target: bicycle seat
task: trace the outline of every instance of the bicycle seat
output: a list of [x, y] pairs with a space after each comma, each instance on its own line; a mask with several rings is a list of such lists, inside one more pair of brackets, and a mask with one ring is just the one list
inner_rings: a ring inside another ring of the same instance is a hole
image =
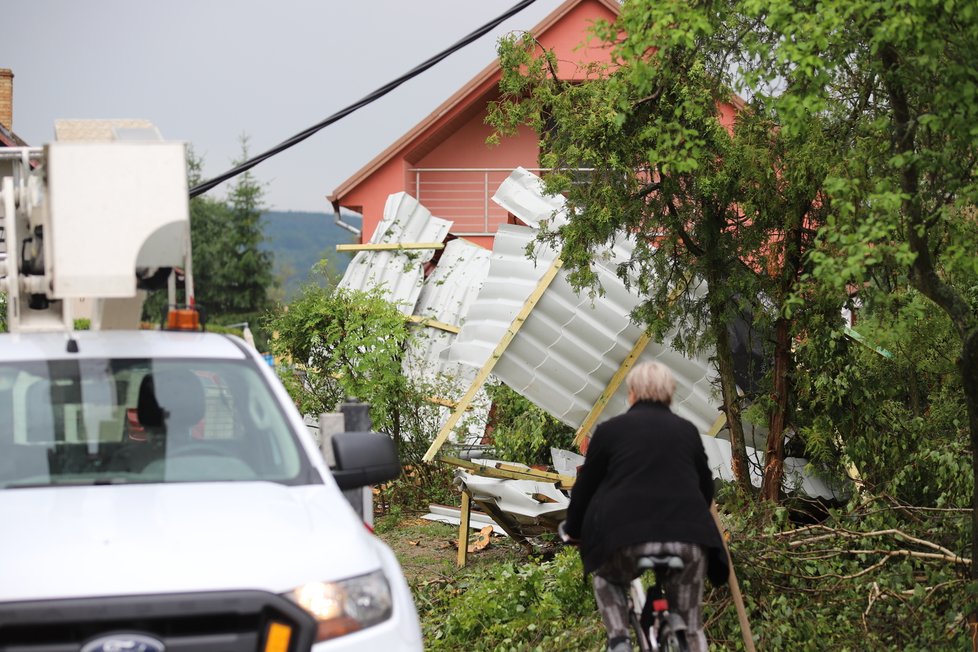
[[684, 562], [679, 556], [671, 555], [648, 555], [637, 558], [636, 567], [641, 570], [660, 568], [675, 570], [680, 570], [684, 568]]

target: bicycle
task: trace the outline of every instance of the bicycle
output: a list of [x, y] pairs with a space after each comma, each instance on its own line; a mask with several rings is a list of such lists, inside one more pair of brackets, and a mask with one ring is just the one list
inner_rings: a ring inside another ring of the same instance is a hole
[[[677, 573], [684, 568], [684, 561], [678, 556], [666, 554], [641, 556], [635, 563], [640, 573], [631, 583], [626, 594], [630, 625], [634, 633], [640, 652], [688, 652], [688, 645], [686, 635], [687, 627], [682, 617], [670, 611], [668, 600], [662, 587], [665, 579], [669, 574]], [[578, 541], [567, 535], [562, 521], [558, 526], [558, 535], [565, 544], [577, 545]], [[641, 577], [651, 570], [655, 581], [646, 591]]]
[[670, 611], [669, 604], [662, 587], [663, 581], [668, 574], [680, 572], [684, 567], [683, 560], [679, 556], [669, 555], [651, 555], [640, 557], [637, 561], [637, 567], [643, 574], [650, 570], [654, 573], [654, 582], [647, 591], [643, 591], [642, 574], [633, 581], [627, 594], [629, 610], [629, 619], [641, 652], [688, 652], [688, 645], [686, 637], [687, 626], [680, 615]]

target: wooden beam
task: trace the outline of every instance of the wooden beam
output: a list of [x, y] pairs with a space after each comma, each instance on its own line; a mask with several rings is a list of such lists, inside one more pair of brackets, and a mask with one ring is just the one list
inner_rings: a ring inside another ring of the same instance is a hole
[[[430, 396], [425, 399], [430, 403], [441, 406], [451, 408], [455, 408], [457, 405], [457, 401], [456, 401], [442, 397], [434, 396]], [[466, 409], [468, 410], [472, 410], [473, 406], [469, 405]]]
[[710, 428], [705, 435], [712, 437], [716, 437], [719, 432], [726, 424], [726, 412], [721, 411]]
[[481, 476], [501, 479], [528, 480], [549, 483], [554, 483], [561, 489], [571, 489], [575, 482], [575, 478], [555, 473], [535, 469], [518, 467], [502, 463], [497, 466], [490, 466], [452, 457], [440, 456], [438, 461], [465, 469]]
[[434, 439], [428, 450], [423, 457], [423, 461], [431, 461], [452, 431], [506, 349], [518, 332], [529, 315], [553, 280], [562, 265], [561, 258], [556, 258], [540, 280], [534, 290], [524, 303], [503, 337], [476, 376], [466, 393], [459, 401], [455, 409]]
[[460, 332], [460, 327], [458, 326], [439, 321], [432, 318], [423, 317], [419, 315], [411, 315], [406, 317], [406, 320], [413, 323], [417, 323], [421, 325], [438, 329], [456, 334]]
[[495, 503], [483, 501], [473, 501], [486, 513], [503, 529], [510, 538], [520, 544], [528, 554], [533, 552], [533, 545], [516, 529], [519, 525], [517, 521], [501, 510]]
[[379, 251], [406, 250], [443, 249], [445, 245], [440, 242], [419, 242], [417, 243], [384, 243], [372, 244], [368, 243], [362, 244], [340, 244], [336, 245], [336, 251]]
[[591, 410], [578, 429], [572, 443], [579, 448], [611, 398], [617, 391], [622, 382], [650, 341], [652, 337], [644, 331], [637, 340], [630, 351], [593, 406]]
[[[608, 402], [648, 344], [651, 338], [647, 333], [643, 332], [605, 389], [595, 403], [590, 412], [575, 434], [573, 444], [579, 448]], [[681, 295], [681, 286], [673, 289], [669, 297], [670, 305]]]
[[737, 613], [745, 648], [749, 652], [755, 652], [755, 648], [749, 620], [735, 571], [733, 561], [724, 534], [724, 528], [717, 511], [716, 502], [711, 502], [710, 511], [720, 535], [729, 567], [728, 583]]

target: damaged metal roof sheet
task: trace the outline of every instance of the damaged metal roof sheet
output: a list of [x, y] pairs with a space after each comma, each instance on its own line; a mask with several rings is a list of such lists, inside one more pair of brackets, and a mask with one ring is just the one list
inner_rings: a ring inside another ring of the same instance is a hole
[[549, 266], [556, 257], [556, 253], [548, 247], [541, 248], [536, 259], [529, 259], [525, 253], [525, 247], [535, 233], [531, 228], [511, 225], [501, 225], [496, 234], [488, 274], [476, 299], [468, 310], [463, 327], [449, 353], [450, 358], [478, 368], [486, 361]]
[[[421, 291], [424, 278], [424, 265], [433, 258], [434, 249], [408, 250], [360, 251], [354, 256], [337, 287], [364, 291], [382, 287], [385, 299], [396, 305], [406, 316], [412, 314]], [[403, 191], [389, 196], [384, 209], [384, 217], [377, 227], [369, 244], [395, 244], [441, 242], [447, 235], [452, 222], [434, 216], [414, 198]]]
[[[457, 330], [488, 272], [489, 251], [465, 240], [455, 239], [445, 245], [437, 265], [425, 279], [425, 265], [434, 258], [435, 248], [401, 250], [365, 250], [357, 252], [337, 287], [363, 291], [381, 288], [383, 297], [397, 306], [402, 313], [423, 320], [416, 329], [401, 366], [405, 375], [417, 381], [424, 381], [444, 391], [446, 401], [462, 395], [474, 379], [475, 371], [447, 358], [446, 352], [454, 340]], [[406, 245], [440, 243], [446, 238], [452, 222], [432, 216], [428, 209], [405, 192], [390, 195], [385, 206], [384, 215], [369, 244]], [[490, 401], [482, 391], [478, 403], [466, 418], [469, 431], [462, 439], [467, 446], [482, 439]], [[436, 326], [423, 325], [425, 319], [434, 321]]]
[[459, 479], [471, 496], [473, 503], [485, 511], [509, 533], [529, 537], [556, 531], [557, 525], [566, 518], [566, 511], [570, 501], [568, 497], [551, 483], [539, 482], [528, 480], [506, 480], [486, 477], [459, 471]]
[[[566, 272], [559, 271], [492, 368], [494, 376], [562, 422], [576, 428], [581, 426], [644, 332], [629, 317], [641, 298], [616, 275], [616, 265], [631, 256], [631, 241], [623, 238], [596, 252], [593, 264], [604, 293], [592, 297], [569, 286]], [[502, 226], [496, 236], [488, 276], [448, 356], [477, 368], [482, 366], [497, 347], [558, 252], [535, 241], [536, 230], [530, 227]], [[715, 372], [707, 352], [691, 358], [680, 354], [665, 343], [648, 342], [638, 360], [658, 360], [672, 369], [678, 384], [671, 409], [693, 423], [702, 434], [711, 431], [721, 412], [713, 381]], [[539, 178], [519, 168], [502, 184], [494, 199], [527, 223], [537, 225], [548, 219], [552, 227], [564, 220], [562, 199], [542, 196]], [[785, 462], [786, 486], [797, 487], [809, 496], [836, 497], [840, 494], [805, 469], [805, 459], [791, 458]], [[703, 434], [703, 442], [716, 478], [732, 480], [730, 442]], [[609, 400], [597, 423], [627, 410], [627, 389], [623, 383]], [[748, 450], [753, 459], [761, 459], [763, 451]], [[526, 255], [531, 246], [536, 253], [535, 259]]]
[[[799, 491], [805, 495], [828, 500], [840, 499], [848, 493], [844, 487], [836, 487], [807, 468], [809, 463], [807, 459], [795, 457], [787, 457], [784, 461], [784, 474], [783, 485], [788, 492]], [[732, 467], [732, 453], [730, 441], [701, 434], [701, 439], [707, 454], [709, 466], [713, 472], [715, 478], [728, 482], [734, 482]], [[761, 470], [764, 452], [748, 446], [746, 450], [748, 458], [751, 462], [749, 469], [752, 485], [760, 489], [762, 482]]]
[[[423, 319], [429, 319], [440, 325], [457, 326], [461, 324], [488, 274], [490, 251], [463, 239], [456, 239], [447, 243], [437, 265], [424, 282], [414, 314]], [[448, 358], [448, 352], [458, 334], [435, 325], [424, 325], [423, 321], [416, 328], [406, 348], [402, 368], [405, 375], [415, 381], [429, 384], [447, 400], [457, 400], [474, 381], [477, 370]], [[484, 390], [480, 390], [466, 419], [466, 433], [460, 437], [456, 435], [454, 440], [469, 447], [477, 446], [482, 440], [488, 415], [490, 401]], [[450, 411], [446, 408], [443, 420], [447, 420]]]
[[[484, 248], [462, 239], [456, 239], [447, 243], [437, 265], [423, 284], [414, 313], [421, 318], [452, 326], [460, 326], [479, 292], [489, 271], [490, 252]], [[463, 393], [475, 376], [475, 371], [469, 367], [448, 359], [447, 352], [455, 340], [457, 333], [435, 327], [419, 326], [406, 353], [403, 367], [406, 374], [413, 378], [429, 378], [440, 375], [456, 381]]]
[[[616, 275], [616, 265], [631, 258], [632, 240], [622, 238], [596, 252], [593, 266], [604, 292], [594, 297], [574, 289], [567, 280], [567, 273], [561, 269], [493, 368], [493, 375], [564, 423], [578, 429], [644, 332], [630, 318], [630, 313], [642, 299]], [[495, 238], [489, 275], [449, 355], [476, 368], [482, 365], [498, 344], [557, 252], [535, 241], [537, 231], [531, 227], [501, 226]], [[702, 433], [709, 430], [717, 415], [712, 386], [712, 368], [706, 355], [690, 360], [666, 345], [648, 343], [639, 360], [659, 360], [671, 368], [678, 379], [673, 411], [693, 422]], [[562, 200], [540, 196], [539, 178], [519, 168], [501, 185], [494, 199], [526, 223], [537, 224], [548, 218], [552, 226], [562, 223]], [[598, 422], [627, 409], [627, 390], [623, 385], [613, 394]], [[536, 260], [527, 257], [528, 246], [536, 252]]]
[[[544, 532], [553, 531], [557, 524], [565, 518], [570, 497], [554, 483], [488, 477], [459, 468], [456, 472], [456, 482], [469, 493], [474, 504], [487, 514], [473, 520], [470, 526], [479, 529], [488, 523], [493, 525], [497, 534], [504, 532], [517, 537], [531, 538]], [[835, 490], [828, 484], [805, 469], [807, 461], [801, 458], [791, 457], [785, 459], [785, 486], [790, 491], [800, 491], [806, 495], [826, 499], [837, 499], [846, 494], [844, 490]], [[730, 455], [730, 445], [728, 441], [701, 435], [708, 458], [708, 463], [716, 478], [728, 482], [733, 482]], [[551, 448], [554, 469], [563, 476], [576, 477], [578, 468], [584, 461], [584, 457], [571, 451]], [[459, 508], [438, 509], [431, 505], [432, 512], [422, 518], [460, 525]], [[752, 484], [760, 488], [761, 480], [758, 451], [748, 447], [748, 457], [755, 462], [750, 468]], [[472, 461], [489, 466], [500, 465], [506, 468], [528, 467], [510, 462], [477, 459]]]

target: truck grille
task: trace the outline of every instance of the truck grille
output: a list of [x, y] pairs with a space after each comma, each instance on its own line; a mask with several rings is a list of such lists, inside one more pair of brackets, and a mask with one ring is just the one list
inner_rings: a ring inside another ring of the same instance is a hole
[[[259, 591], [224, 592], [129, 596], [6, 603], [0, 603], [0, 652], [78, 652], [89, 644], [111, 634], [120, 634], [120, 640], [130, 633], [148, 637], [161, 643], [166, 652], [306, 652], [310, 650], [315, 634], [315, 622], [306, 612], [281, 596]], [[112, 646], [101, 649], [96, 644], [92, 652], [107, 652]], [[128, 648], [128, 652], [141, 652], [137, 646]], [[145, 648], [143, 652], [162, 652]]]

